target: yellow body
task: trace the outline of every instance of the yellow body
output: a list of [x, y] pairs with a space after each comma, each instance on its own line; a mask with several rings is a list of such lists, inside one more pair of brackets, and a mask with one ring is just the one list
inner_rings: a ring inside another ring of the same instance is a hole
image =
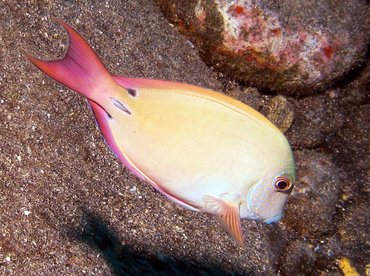
[[[283, 162], [292, 162], [290, 147], [282, 133], [269, 121], [263, 116], [250, 107], [222, 94], [194, 86], [184, 84], [174, 83], [150, 80], [150, 88], [143, 84], [137, 90], [138, 95], [134, 97], [126, 97], [122, 100], [130, 111], [132, 115], [128, 115], [117, 109], [111, 114], [113, 118], [110, 122], [110, 128], [120, 151], [124, 153], [126, 159], [142, 173], [143, 178], [158, 184], [172, 195], [180, 199], [179, 203], [193, 209], [195, 205], [202, 209], [204, 196], [213, 196], [241, 204], [246, 201], [249, 188], [267, 175], [291, 165]], [[241, 217], [248, 217], [249, 212], [245, 209]]]

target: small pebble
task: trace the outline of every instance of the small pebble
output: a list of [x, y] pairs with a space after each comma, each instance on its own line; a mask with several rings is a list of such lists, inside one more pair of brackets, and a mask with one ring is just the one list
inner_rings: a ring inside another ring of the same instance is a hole
[[136, 192], [137, 189], [136, 186], [133, 186], [130, 190], [130, 192]]

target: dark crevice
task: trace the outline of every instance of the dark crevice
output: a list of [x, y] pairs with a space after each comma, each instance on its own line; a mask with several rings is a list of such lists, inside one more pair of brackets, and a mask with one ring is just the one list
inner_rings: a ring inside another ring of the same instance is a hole
[[364, 60], [361, 61], [363, 62], [359, 62], [357, 67], [354, 68], [346, 74], [344, 75], [340, 78], [334, 83], [335, 88], [343, 88], [350, 84], [352, 82], [358, 77], [359, 77], [364, 70], [368, 61], [370, 58], [370, 41], [367, 46], [367, 48]]

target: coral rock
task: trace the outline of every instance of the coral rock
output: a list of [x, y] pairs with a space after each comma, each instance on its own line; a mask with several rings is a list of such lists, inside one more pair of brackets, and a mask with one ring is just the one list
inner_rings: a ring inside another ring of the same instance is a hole
[[[294, 117], [294, 110], [292, 106], [289, 102], [286, 97], [282, 96], [276, 96], [271, 99], [265, 109], [267, 109], [265, 112], [268, 119], [272, 122], [284, 133], [289, 129], [292, 124]], [[264, 110], [261, 111], [264, 112]]]
[[273, 91], [279, 91], [288, 94], [311, 94], [325, 88], [347, 72], [355, 67], [359, 60], [364, 60], [367, 42], [369, 38], [369, 21], [366, 15], [367, 9], [366, 2], [361, 0], [349, 1], [325, 1], [321, 0], [309, 1], [273, 1], [265, 0], [253, 1], [249, 0], [227, 1], [221, 0], [211, 1], [155, 0], [172, 23], [196, 45], [200, 48], [206, 62], [239, 79], [255, 86]]
[[326, 155], [312, 151], [298, 151], [296, 155], [298, 176], [295, 187], [290, 197], [287, 205], [286, 214], [283, 221], [289, 228], [292, 228], [301, 235], [307, 237], [317, 237], [332, 230], [333, 224], [333, 218], [336, 212], [336, 204], [339, 198], [340, 188], [340, 181], [336, 166], [332, 162]]

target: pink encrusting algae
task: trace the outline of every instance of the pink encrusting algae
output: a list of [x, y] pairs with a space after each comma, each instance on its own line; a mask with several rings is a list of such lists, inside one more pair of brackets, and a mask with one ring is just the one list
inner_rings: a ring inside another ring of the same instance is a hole
[[336, 60], [336, 54], [347, 40], [346, 37], [341, 37], [340, 41], [321, 31], [309, 31], [303, 30], [295, 32], [287, 28], [283, 27], [278, 18], [272, 11], [263, 10], [247, 1], [240, 1], [225, 4], [223, 1], [217, 1], [219, 13], [222, 15], [224, 22], [223, 38], [222, 45], [219, 45], [219, 50], [230, 55], [239, 56], [252, 63], [258, 68], [263, 68], [278, 71], [284, 71], [296, 67], [305, 77], [302, 81], [308, 83], [312, 83], [322, 80], [325, 76], [320, 63], [323, 63], [329, 66]]

